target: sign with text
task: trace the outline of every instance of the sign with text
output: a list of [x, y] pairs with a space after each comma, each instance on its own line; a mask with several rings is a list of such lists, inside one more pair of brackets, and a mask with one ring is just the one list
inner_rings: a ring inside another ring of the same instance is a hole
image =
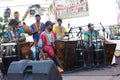
[[55, 0], [55, 2], [56, 14], [57, 18], [62, 18], [63, 19], [68, 18], [72, 18], [79, 17], [88, 16], [89, 14], [88, 5], [88, 1], [86, 0]]

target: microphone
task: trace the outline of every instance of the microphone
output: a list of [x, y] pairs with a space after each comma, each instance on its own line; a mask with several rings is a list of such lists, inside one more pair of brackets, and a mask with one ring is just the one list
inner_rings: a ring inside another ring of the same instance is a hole
[[77, 34], [76, 36], [80, 36], [79, 35], [81, 32], [82, 28], [80, 26], [79, 29], [80, 30]]
[[105, 30], [105, 29], [100, 21], [100, 25], [102, 26], [103, 30], [104, 32]]
[[72, 28], [73, 29], [72, 26], [68, 32], [69, 33], [71, 33]]
[[70, 23], [68, 23], [68, 28], [70, 28]]
[[107, 39], [108, 37], [108, 32], [105, 31], [105, 28], [103, 26], [101, 22], [100, 23], [101, 27], [102, 25], [103, 31], [103, 32], [107, 32], [106, 33], [107, 35]]
[[74, 28], [71, 27], [68, 32], [65, 33], [65, 36], [70, 36], [68, 35], [72, 32], [70, 31]]

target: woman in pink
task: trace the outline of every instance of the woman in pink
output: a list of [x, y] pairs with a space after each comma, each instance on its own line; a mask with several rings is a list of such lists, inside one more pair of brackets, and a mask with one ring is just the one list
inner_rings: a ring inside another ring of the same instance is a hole
[[64, 69], [60, 68], [60, 66], [55, 56], [54, 47], [53, 49], [54, 45], [53, 45], [56, 39], [56, 34], [52, 31], [53, 29], [53, 23], [51, 21], [47, 21], [45, 24], [46, 26], [45, 31], [40, 34], [40, 38], [42, 39], [43, 43], [43, 47], [44, 51], [48, 53], [51, 58], [55, 63], [56, 64], [59, 71], [59, 72], [63, 72], [63, 70]]

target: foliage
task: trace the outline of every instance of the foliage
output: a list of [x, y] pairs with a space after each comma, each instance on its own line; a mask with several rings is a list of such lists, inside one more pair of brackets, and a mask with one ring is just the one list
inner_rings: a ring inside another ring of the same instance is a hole
[[5, 17], [0, 17], [0, 37], [1, 39], [3, 35], [6, 30], [6, 26], [8, 25], [9, 19], [7, 16], [3, 16]]

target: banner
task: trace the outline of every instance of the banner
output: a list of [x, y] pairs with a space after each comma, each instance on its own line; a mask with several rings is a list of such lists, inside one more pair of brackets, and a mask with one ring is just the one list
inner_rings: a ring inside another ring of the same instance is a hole
[[89, 15], [88, 6], [88, 1], [86, 0], [55, 0], [56, 17], [59, 18], [63, 18], [61, 19], [68, 18], [72, 18], [79, 17], [88, 16]]

